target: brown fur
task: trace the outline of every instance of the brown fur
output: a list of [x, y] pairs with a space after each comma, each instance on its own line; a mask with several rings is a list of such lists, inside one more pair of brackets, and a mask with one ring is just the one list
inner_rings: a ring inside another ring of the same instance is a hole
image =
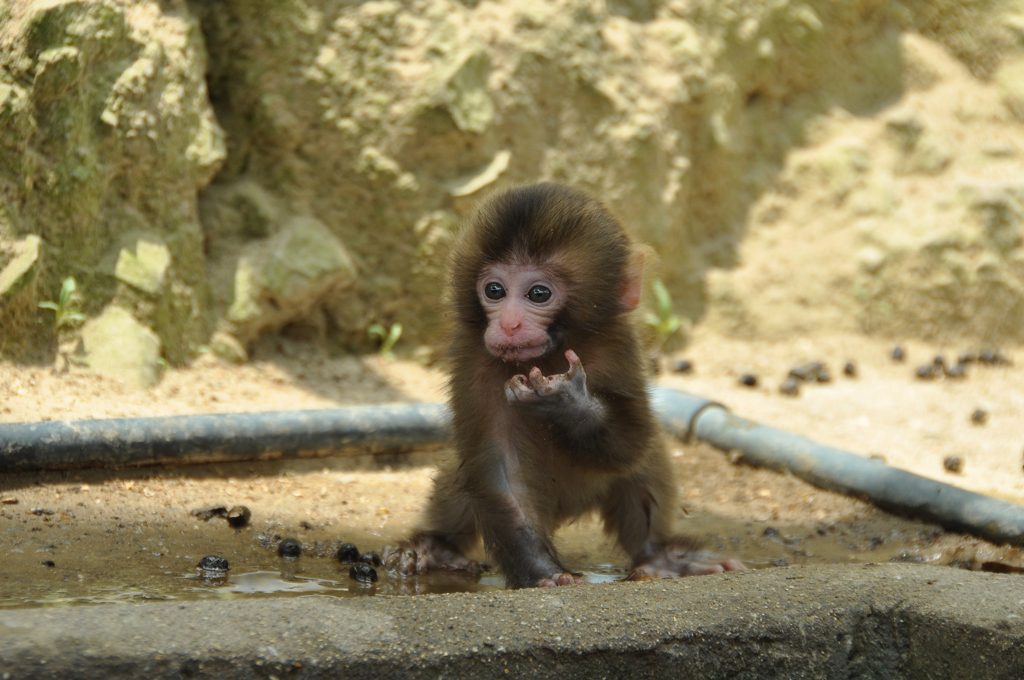
[[[439, 474], [421, 527], [405, 546], [406, 554], [415, 554], [415, 567], [470, 568], [468, 560], [458, 558], [482, 537], [487, 551], [503, 572], [510, 588], [574, 582], [556, 555], [550, 536], [562, 523], [595, 510], [638, 568], [672, 551], [682, 564], [690, 542], [673, 534], [673, 517], [677, 504], [675, 479], [648, 399], [644, 355], [624, 305], [638, 251], [618, 221], [595, 199], [581, 191], [550, 183], [507, 190], [486, 202], [455, 248], [450, 270], [450, 398], [457, 463]], [[480, 274], [492, 263], [530, 263], [542, 266], [566, 286], [566, 297], [547, 333], [555, 342], [552, 350], [524, 366], [501, 361], [489, 352], [482, 341], [488, 323], [476, 290]], [[505, 382], [537, 365], [546, 376], [567, 372], [566, 350], [574, 350], [583, 362], [592, 407], [563, 404], [553, 409], [509, 402], [504, 391]]]

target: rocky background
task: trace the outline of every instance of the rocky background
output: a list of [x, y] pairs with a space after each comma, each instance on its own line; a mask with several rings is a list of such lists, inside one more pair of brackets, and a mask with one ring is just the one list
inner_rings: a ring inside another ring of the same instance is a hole
[[[483, 196], [511, 182], [555, 179], [596, 191], [661, 257], [661, 273], [677, 312], [733, 336], [769, 338], [838, 330], [933, 340], [1024, 341], [1024, 7], [1018, 2], [619, 0], [219, 0], [12, 0], [0, 5], [0, 360], [72, 360], [144, 385], [156, 382], [161, 365], [183, 365], [206, 347], [237, 362], [267, 333], [316, 338], [342, 351], [371, 351], [370, 324], [404, 326], [399, 352], [428, 356], [439, 334], [445, 243]], [[81, 326], [37, 305], [58, 299], [62, 281], [72, 275], [79, 285], [69, 304], [88, 318]]]

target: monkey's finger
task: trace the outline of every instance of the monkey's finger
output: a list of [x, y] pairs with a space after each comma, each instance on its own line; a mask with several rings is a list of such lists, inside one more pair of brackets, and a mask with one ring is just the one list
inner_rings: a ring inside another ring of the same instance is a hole
[[526, 377], [522, 375], [517, 375], [507, 381], [504, 386], [506, 397], [508, 403], [537, 401], [539, 397], [527, 383]]
[[574, 351], [568, 349], [566, 356], [570, 365], [568, 372], [565, 374], [569, 380], [578, 385], [585, 384], [586, 378], [586, 374], [581, 361]]
[[537, 394], [541, 396], [544, 396], [552, 391], [551, 383], [551, 379], [544, 376], [540, 369], [536, 367], [530, 370], [529, 381], [530, 385]]

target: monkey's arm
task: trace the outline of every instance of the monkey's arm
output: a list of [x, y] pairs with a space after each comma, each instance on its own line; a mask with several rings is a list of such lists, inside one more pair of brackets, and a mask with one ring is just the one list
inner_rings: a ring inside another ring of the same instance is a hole
[[554, 434], [561, 442], [577, 464], [608, 470], [624, 469], [636, 463], [637, 440], [632, 428], [613, 422], [613, 408], [587, 388], [585, 372], [579, 357], [570, 349], [565, 353], [571, 368], [565, 373], [545, 377], [539, 368], [534, 367], [528, 376], [516, 375], [505, 383], [505, 392], [508, 403], [525, 409], [551, 426]]

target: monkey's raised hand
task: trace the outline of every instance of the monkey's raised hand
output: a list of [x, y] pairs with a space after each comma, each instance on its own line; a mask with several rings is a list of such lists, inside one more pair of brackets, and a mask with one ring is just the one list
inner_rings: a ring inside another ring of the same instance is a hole
[[573, 350], [568, 350], [565, 354], [570, 366], [566, 373], [548, 376], [544, 376], [538, 367], [532, 367], [528, 377], [521, 374], [514, 376], [505, 383], [504, 389], [508, 402], [512, 404], [518, 403], [556, 405], [590, 405], [589, 402], [596, 402], [586, 388], [586, 374], [579, 358]]

